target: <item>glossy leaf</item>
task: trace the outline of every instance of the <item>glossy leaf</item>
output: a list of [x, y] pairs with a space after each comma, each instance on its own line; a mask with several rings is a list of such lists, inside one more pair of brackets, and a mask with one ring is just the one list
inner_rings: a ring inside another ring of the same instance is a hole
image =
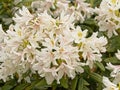
[[11, 85], [4, 85], [2, 88], [2, 90], [10, 90], [14, 87]]
[[99, 67], [101, 71], [105, 71], [105, 69], [104, 65], [100, 62], [96, 62], [95, 64]]
[[80, 77], [78, 85], [78, 90], [83, 90], [84, 85], [84, 81], [82, 77], [81, 79]]
[[120, 50], [120, 36], [115, 36], [111, 38], [110, 37], [109, 42], [107, 47], [107, 51], [110, 52], [116, 52], [119, 48]]
[[111, 58], [106, 58], [104, 61], [107, 63], [111, 62], [113, 64], [120, 64], [120, 60], [118, 59], [116, 58], [118, 57], [109, 57]]
[[45, 79], [41, 79], [37, 84], [36, 82], [35, 88], [40, 89], [45, 89], [49, 87], [49, 84], [48, 86]]
[[97, 82], [102, 83], [102, 76], [96, 73], [92, 73], [91, 72], [90, 77]]
[[78, 76], [76, 76], [71, 82], [71, 90], [76, 90], [77, 85], [78, 81]]
[[69, 87], [68, 84], [68, 78], [64, 78], [64, 76], [60, 81], [62, 87], [63, 87], [67, 89]]

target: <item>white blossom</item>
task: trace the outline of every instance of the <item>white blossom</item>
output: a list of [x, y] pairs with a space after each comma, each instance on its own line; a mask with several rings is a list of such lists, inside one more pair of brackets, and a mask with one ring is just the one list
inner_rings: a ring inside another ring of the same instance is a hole
[[18, 15], [16, 12], [15, 17], [13, 17], [13, 19], [16, 23], [24, 25], [24, 24], [28, 24], [28, 23], [32, 18], [33, 20], [33, 16], [25, 6], [23, 6], [21, 10], [20, 8]]
[[118, 59], [120, 59], [120, 51], [119, 49], [117, 53], [115, 53], [115, 54]]
[[113, 83], [114, 82], [116, 84], [118, 84], [120, 81], [119, 77], [120, 75], [120, 65], [112, 65], [111, 63], [107, 63], [107, 67], [106, 68], [110, 70], [111, 70], [111, 72], [110, 76], [113, 77], [114, 77]]
[[102, 31], [106, 31], [109, 38], [113, 36], [113, 34], [116, 35], [118, 35], [117, 31], [120, 27], [119, 28], [120, 24], [120, 21], [119, 23], [120, 19], [119, 15], [120, 15], [119, 11], [120, 1], [118, 0], [102, 0], [102, 1], [99, 8], [96, 8], [96, 13], [99, 15], [95, 18], [98, 20], [98, 24], [100, 28], [99, 30]]
[[119, 90], [119, 89], [116, 84], [112, 83], [107, 77], [103, 77], [103, 83], [105, 86], [106, 87], [102, 90]]
[[[19, 13], [15, 15], [16, 16], [12, 19], [15, 21], [15, 24], [10, 26], [6, 33], [3, 32], [1, 26], [0, 29], [0, 35], [3, 37], [0, 37], [0, 63], [1, 61], [0, 68], [0, 79], [6, 81], [14, 77], [14, 74], [18, 73], [18, 79], [19, 83], [23, 78], [29, 82], [29, 76], [23, 77], [23, 74], [30, 70], [31, 72], [30, 74], [36, 73], [41, 77], [45, 78], [47, 82], [47, 84], [52, 84], [52, 83], [55, 79], [59, 85], [60, 84], [60, 80], [64, 77], [68, 77], [69, 78], [74, 79], [77, 74], [80, 74], [84, 72], [83, 66], [87, 65], [91, 68], [93, 68], [95, 60], [101, 62], [102, 60], [102, 55], [106, 50], [107, 39], [104, 37], [97, 37], [99, 33], [94, 33], [90, 36], [86, 38], [88, 29], [82, 30], [80, 26], [75, 26], [76, 18], [76, 12], [82, 15], [81, 16], [80, 18], [81, 22], [85, 19], [88, 13], [90, 13], [89, 9], [86, 8], [90, 6], [87, 4], [83, 2], [85, 1], [80, 1], [76, 0], [75, 3], [76, 3], [78, 8], [75, 9], [71, 12], [69, 12], [70, 8], [73, 6], [69, 7], [69, 1], [63, 0], [58, 0], [58, 3], [53, 0], [45, 0], [45, 1], [40, 4], [42, 4], [41, 9], [42, 11], [38, 13], [32, 14], [29, 11], [26, 7], [22, 7], [22, 10], [19, 10]], [[58, 15], [49, 11], [51, 6], [54, 6], [54, 2], [59, 7], [55, 9], [58, 14]], [[85, 10], [85, 14], [83, 15], [80, 13]], [[45, 7], [42, 7], [47, 5], [51, 5], [50, 6], [43, 8]], [[60, 7], [63, 6], [63, 8]]]

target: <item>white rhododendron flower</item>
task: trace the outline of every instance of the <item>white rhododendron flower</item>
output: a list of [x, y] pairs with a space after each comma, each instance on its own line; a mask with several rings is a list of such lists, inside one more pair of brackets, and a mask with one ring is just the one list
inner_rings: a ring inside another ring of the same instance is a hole
[[75, 42], [75, 43], [79, 43], [83, 42], [86, 37], [87, 33], [87, 30], [82, 31], [80, 27], [78, 25], [76, 28], [72, 33], [73, 36], [72, 36]]
[[91, 37], [87, 38], [86, 38], [82, 41], [80, 51], [83, 52], [82, 55], [84, 60], [87, 60], [86, 64], [90, 66], [92, 69], [94, 61], [98, 61], [101, 62], [102, 61], [101, 56], [102, 58], [102, 54], [99, 52], [105, 52], [106, 50], [105, 46], [107, 43], [107, 39], [104, 37], [102, 37], [98, 38], [97, 35], [99, 33], [93, 33], [93, 35]]
[[120, 59], [120, 50], [117, 50], [119, 51], [115, 54], [118, 59]]
[[105, 86], [106, 87], [102, 90], [119, 90], [119, 89], [116, 84], [112, 83], [107, 77], [103, 77], [103, 83]]
[[31, 15], [28, 9], [24, 6], [23, 5], [22, 9], [20, 9], [18, 14], [15, 14], [15, 18], [14, 16], [13, 19], [15, 22], [23, 25], [28, 23], [32, 18], [33, 20], [33, 15]]
[[69, 7], [68, 11], [71, 11], [75, 13], [76, 20], [80, 20], [82, 23], [84, 21], [86, 17], [90, 17], [94, 12], [94, 9], [90, 7], [90, 4], [86, 3], [85, 4], [85, 0], [75, 0], [75, 5], [77, 6], [73, 6]]
[[120, 71], [120, 65], [112, 65], [111, 63], [107, 63], [107, 67], [106, 68], [110, 70], [112, 70], [111, 75], [113, 77], [115, 77]]
[[99, 8], [96, 8], [96, 13], [99, 15], [95, 18], [98, 20], [98, 24], [100, 28], [99, 30], [102, 31], [107, 31], [107, 34], [109, 38], [112, 37], [113, 33], [114, 35], [118, 35], [117, 30], [119, 30], [120, 28], [120, 14], [119, 10], [120, 4], [120, 0], [102, 0], [102, 1]]
[[110, 76], [113, 77], [114, 77], [114, 78], [113, 82], [117, 84], [118, 83], [120, 82], [120, 77], [119, 79], [120, 73], [120, 65], [112, 65], [111, 63], [107, 63], [107, 67], [106, 68], [110, 70], [111, 70], [111, 72]]
[[2, 26], [0, 23], [0, 47], [1, 45], [4, 41], [6, 36], [6, 33], [3, 31]]
[[[6, 89], [8, 88], [16, 90], [16, 88], [31, 89], [29, 90], [36, 89], [46, 89], [46, 90], [50, 89], [61, 90], [66, 89], [71, 90], [79, 90], [77, 89], [85, 90], [89, 89], [90, 90], [120, 90], [120, 40], [119, 42], [120, 36], [120, 0], [31, 0], [27, 3], [23, 0], [13, 0], [15, 1], [9, 0], [10, 4], [8, 6], [4, 1], [0, 5], [0, 9], [3, 9], [0, 16], [0, 20], [2, 24], [0, 24], [0, 89]], [[11, 25], [10, 22], [5, 23], [8, 17], [11, 17], [11, 15], [7, 15], [9, 10], [4, 13], [4, 7], [7, 8], [12, 6], [14, 4], [12, 11], [9, 13], [13, 12], [12, 14], [16, 11], [15, 15], [11, 19]], [[22, 6], [21, 8], [22, 3], [27, 6]], [[28, 10], [27, 5], [30, 8]], [[21, 9], [18, 9], [19, 6]]]
[[45, 1], [41, 0], [42, 1], [37, 0], [33, 2], [32, 3], [32, 7], [38, 10], [36, 11], [40, 13], [45, 11], [46, 9], [48, 13], [55, 17], [59, 16], [62, 11], [63, 11], [64, 9], [65, 13], [70, 14], [74, 13], [75, 18], [76, 20], [80, 20], [82, 22], [84, 21], [86, 17], [90, 17], [94, 12], [94, 9], [90, 7], [90, 4], [86, 3], [85, 4], [85, 0], [76, 0], [72, 1], [68, 0], [43, 0]]
[[[30, 70], [30, 74], [37, 73], [41, 77], [45, 78], [47, 82], [47, 84], [52, 84], [52, 83], [55, 79], [59, 85], [60, 81], [63, 77], [67, 77], [71, 79], [74, 79], [77, 74], [80, 74], [84, 72], [83, 66], [87, 65], [92, 69], [94, 65], [94, 62], [97, 61], [101, 62], [102, 60], [102, 55], [106, 50], [107, 39], [103, 36], [102, 37], [98, 37], [98, 33], [94, 32], [91, 36], [87, 37], [88, 32], [87, 28], [86, 30], [82, 30], [80, 26], [75, 26], [76, 19], [78, 13], [79, 19], [82, 23], [89, 13], [90, 14], [91, 13], [89, 9], [89, 4], [84, 3], [84, 1], [80, 1], [76, 0], [75, 2], [77, 6], [69, 6], [70, 2], [65, 0], [59, 0], [56, 2], [53, 0], [45, 0], [45, 1], [40, 4], [42, 4], [40, 13], [33, 14], [32, 15], [26, 7], [22, 7], [22, 9], [17, 13], [13, 19], [15, 22], [15, 24], [10, 26], [8, 30], [5, 32], [3, 32], [1, 27], [0, 26], [1, 31], [0, 35], [2, 36], [0, 39], [0, 63], [1, 61], [0, 68], [0, 79], [6, 81], [13, 77], [17, 72], [18, 77], [20, 82], [23, 78], [24, 79], [29, 81], [28, 77], [23, 77], [23, 74]], [[56, 4], [58, 8], [55, 7], [56, 11], [59, 15], [57, 15], [48, 9], [50, 9], [50, 7], [54, 8], [54, 4]], [[42, 7], [47, 5], [51, 5], [47, 7]], [[62, 5], [64, 9], [59, 8], [61, 7]], [[82, 11], [85, 11], [83, 16]], [[69, 11], [73, 9], [72, 13]], [[43, 9], [45, 8], [49, 8], [47, 9]]]

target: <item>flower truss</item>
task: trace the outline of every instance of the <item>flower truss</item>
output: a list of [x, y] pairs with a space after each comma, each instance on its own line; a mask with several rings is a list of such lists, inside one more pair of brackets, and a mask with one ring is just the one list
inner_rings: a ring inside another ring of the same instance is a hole
[[[23, 6], [20, 10], [14, 14], [16, 15], [12, 18], [14, 22], [14, 24], [9, 25], [9, 29], [5, 31], [2, 29], [2, 25], [0, 25], [0, 80], [7, 82], [12, 79], [17, 78], [17, 82], [19, 83], [25, 80], [25, 82], [32, 83], [31, 79], [32, 75], [38, 75], [39, 79], [44, 78], [46, 82], [49, 87], [55, 84], [57, 85], [61, 85], [65, 88], [71, 90], [77, 90], [77, 86], [79, 90], [93, 90], [96, 85], [95, 90], [99, 90], [99, 83], [103, 90], [119, 90], [120, 77], [120, 67], [119, 63], [120, 57], [120, 50], [119, 52], [120, 45], [115, 45], [119, 40], [119, 35], [118, 31], [120, 27], [119, 12], [120, 0], [103, 0], [100, 5], [100, 7], [92, 8], [90, 4], [87, 3], [83, 0], [38, 0], [33, 2], [31, 6], [34, 12], [29, 11], [27, 7]], [[113, 55], [116, 61], [109, 61]], [[67, 78], [71, 81], [66, 83], [68, 84], [63, 84], [67, 79]], [[105, 31], [107, 34], [106, 38], [104, 35], [105, 34], [99, 31]], [[92, 20], [89, 24], [89, 19], [93, 18], [92, 19], [94, 24], [92, 24]], [[117, 37], [118, 41], [116, 41], [113, 39]], [[90, 32], [91, 28], [93, 29], [91, 34]], [[114, 43], [110, 43], [112, 39]], [[29, 72], [25, 77], [25, 75], [29, 70]], [[34, 90], [32, 89], [24, 89], [27, 90]], [[71, 85], [71, 89], [70, 87], [66, 85]], [[106, 75], [107, 71], [109, 73]], [[114, 35], [118, 35], [118, 36], [114, 36]]]
[[102, 0], [102, 1], [99, 8], [96, 8], [96, 13], [97, 11], [98, 15], [96, 18], [98, 20], [98, 24], [100, 27], [100, 29], [98, 30], [103, 31], [107, 31], [107, 34], [109, 38], [112, 37], [113, 33], [114, 35], [118, 35], [117, 31], [120, 29], [120, 19], [119, 21], [120, 17], [120, 10], [119, 12], [120, 4], [120, 0]]

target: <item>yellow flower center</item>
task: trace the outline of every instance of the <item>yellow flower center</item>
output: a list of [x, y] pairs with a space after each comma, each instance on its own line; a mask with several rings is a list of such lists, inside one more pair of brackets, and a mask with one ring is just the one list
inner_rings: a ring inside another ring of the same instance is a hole
[[115, 15], [118, 17], [120, 17], [120, 11], [119, 10], [115, 10]]
[[20, 30], [18, 30], [17, 33], [20, 37], [22, 34]]
[[81, 38], [83, 34], [80, 32], [78, 32], [78, 36]]
[[112, 0], [110, 1], [114, 4], [116, 4], [116, 0]]

